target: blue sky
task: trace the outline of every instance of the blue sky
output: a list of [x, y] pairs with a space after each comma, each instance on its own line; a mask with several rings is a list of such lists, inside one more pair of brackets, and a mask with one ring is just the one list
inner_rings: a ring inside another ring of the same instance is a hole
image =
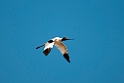
[[[0, 56], [0, 83], [124, 83], [124, 0], [2, 0], [0, 3], [0, 12], [1, 10], [0, 17]], [[59, 51], [54, 47], [51, 52], [46, 58], [42, 52], [43, 48], [36, 50], [35, 48], [39, 45], [41, 45], [47, 41], [56, 36], [63, 37], [65, 36], [71, 38], [76, 38], [72, 41], [66, 41], [64, 42], [68, 48], [71, 63], [68, 63], [63, 57]]]

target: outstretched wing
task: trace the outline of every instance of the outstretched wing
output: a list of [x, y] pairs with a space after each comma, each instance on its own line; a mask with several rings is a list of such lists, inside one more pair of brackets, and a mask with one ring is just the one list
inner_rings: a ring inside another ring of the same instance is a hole
[[55, 42], [55, 46], [59, 49], [65, 59], [69, 62], [70, 62], [68, 52], [65, 45], [61, 42]]
[[55, 42], [49, 43], [48, 41], [45, 45], [45, 47], [43, 53], [47, 56], [50, 52], [53, 47], [54, 43]]

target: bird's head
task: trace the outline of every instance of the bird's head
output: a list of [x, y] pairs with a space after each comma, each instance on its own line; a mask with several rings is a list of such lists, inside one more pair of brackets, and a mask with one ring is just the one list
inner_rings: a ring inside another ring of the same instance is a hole
[[74, 40], [72, 39], [70, 39], [66, 37], [64, 37], [63, 36], [62, 41], [70, 40]]

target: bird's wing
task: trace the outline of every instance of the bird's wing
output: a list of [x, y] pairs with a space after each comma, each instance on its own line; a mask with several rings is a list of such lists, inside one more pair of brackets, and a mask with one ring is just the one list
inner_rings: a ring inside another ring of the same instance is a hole
[[55, 42], [55, 45], [60, 51], [63, 55], [64, 58], [69, 62], [70, 62], [68, 52], [65, 45], [61, 42]]
[[47, 56], [50, 52], [53, 47], [54, 43], [55, 42], [49, 43], [47, 42], [45, 45], [45, 47], [43, 53]]

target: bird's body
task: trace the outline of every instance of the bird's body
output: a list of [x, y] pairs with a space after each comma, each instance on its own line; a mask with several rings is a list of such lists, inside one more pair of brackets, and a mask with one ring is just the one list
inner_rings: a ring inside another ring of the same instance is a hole
[[69, 56], [68, 53], [66, 46], [61, 42], [67, 40], [71, 40], [73, 39], [69, 39], [65, 37], [61, 38], [60, 37], [56, 37], [52, 39], [47, 42], [41, 46], [39, 46], [35, 49], [41, 48], [39, 47], [45, 46], [43, 53], [47, 56], [50, 52], [54, 45], [58, 48], [58, 51], [59, 49], [65, 59], [69, 62], [70, 62]]

